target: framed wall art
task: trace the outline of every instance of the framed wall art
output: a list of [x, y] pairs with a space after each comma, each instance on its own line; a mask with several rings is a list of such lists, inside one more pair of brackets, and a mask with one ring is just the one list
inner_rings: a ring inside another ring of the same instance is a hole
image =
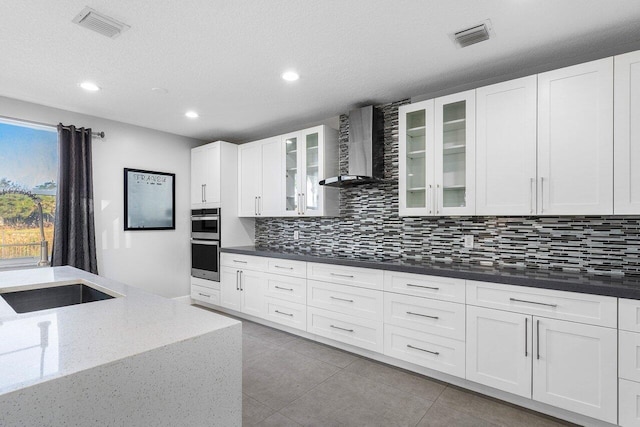
[[124, 168], [124, 227], [124, 231], [143, 230], [175, 230], [175, 174]]

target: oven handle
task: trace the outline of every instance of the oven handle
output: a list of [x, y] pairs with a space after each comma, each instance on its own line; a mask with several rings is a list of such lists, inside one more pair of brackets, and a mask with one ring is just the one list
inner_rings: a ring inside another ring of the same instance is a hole
[[219, 242], [217, 241], [207, 240], [203, 240], [191, 239], [191, 242], [195, 244], [209, 245], [212, 246], [219, 246]]
[[213, 216], [191, 216], [191, 220], [193, 221], [212, 220], [218, 220], [219, 218], [218, 214]]

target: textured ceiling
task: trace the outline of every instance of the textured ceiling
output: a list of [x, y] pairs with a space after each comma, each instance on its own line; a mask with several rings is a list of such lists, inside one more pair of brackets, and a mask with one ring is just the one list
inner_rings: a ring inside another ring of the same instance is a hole
[[[0, 10], [0, 95], [206, 140], [223, 139], [240, 142], [290, 131], [344, 113], [354, 106], [392, 101], [486, 79], [621, 46], [640, 40], [640, 2], [636, 0], [274, 0], [136, 0], [2, 0]], [[132, 26], [117, 39], [110, 39], [73, 24], [72, 20], [86, 5]], [[487, 42], [462, 49], [455, 48], [450, 33], [490, 18], [495, 36]], [[104, 90], [88, 95], [76, 86], [82, 80], [93, 80]], [[293, 85], [282, 80], [280, 74], [291, 67], [302, 75]], [[202, 117], [192, 121], [183, 115], [187, 109], [197, 110]], [[168, 89], [164, 95], [151, 92], [152, 86]]]

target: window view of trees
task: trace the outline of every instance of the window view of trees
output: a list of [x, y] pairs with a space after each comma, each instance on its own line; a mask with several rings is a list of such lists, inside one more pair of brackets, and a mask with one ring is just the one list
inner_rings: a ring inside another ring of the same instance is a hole
[[39, 211], [35, 200], [40, 201], [43, 211], [45, 239], [49, 242], [49, 250], [52, 248], [55, 212], [55, 203], [57, 168], [57, 132], [46, 129], [36, 129], [12, 123], [0, 122], [0, 259], [15, 258], [40, 258], [40, 246]]

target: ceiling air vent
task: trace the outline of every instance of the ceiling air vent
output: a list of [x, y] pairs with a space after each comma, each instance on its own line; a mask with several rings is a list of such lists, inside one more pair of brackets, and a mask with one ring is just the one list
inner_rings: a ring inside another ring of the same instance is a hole
[[490, 39], [490, 27], [485, 23], [480, 24], [454, 33], [454, 39], [459, 47], [465, 47]]
[[124, 31], [131, 27], [114, 19], [106, 16], [86, 6], [73, 20], [72, 22], [110, 38], [116, 38]]

